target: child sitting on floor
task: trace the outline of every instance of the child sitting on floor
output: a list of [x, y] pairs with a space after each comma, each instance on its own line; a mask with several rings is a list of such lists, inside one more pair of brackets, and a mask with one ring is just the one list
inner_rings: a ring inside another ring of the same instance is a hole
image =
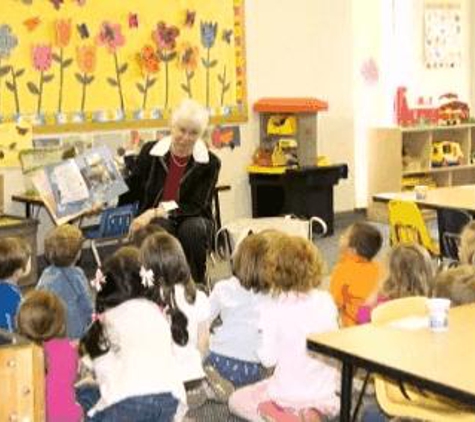
[[141, 260], [143, 265], [153, 276], [151, 290], [159, 294], [154, 298], [161, 307], [168, 307], [168, 303], [176, 303], [177, 308], [182, 312], [186, 320], [186, 336], [184, 331], [180, 334], [176, 332], [172, 333], [175, 341], [173, 347], [174, 352], [187, 393], [188, 404], [190, 409], [198, 407], [204, 403], [207, 397], [203, 384], [205, 377], [202, 363], [202, 359], [208, 347], [209, 327], [209, 300], [205, 293], [197, 289], [192, 277], [182, 246], [176, 238], [166, 232], [162, 231], [146, 237], [141, 247]]
[[411, 296], [429, 296], [434, 276], [434, 268], [429, 252], [422, 247], [416, 244], [402, 244], [394, 247], [389, 254], [389, 271], [388, 278], [384, 281], [381, 291], [376, 290], [374, 294], [368, 298], [365, 304], [358, 311], [357, 317], [358, 323], [366, 323], [371, 321], [371, 310], [380, 303], [386, 301], [399, 298]]
[[258, 354], [259, 336], [258, 324], [259, 318], [259, 310], [266, 298], [263, 294], [268, 291], [268, 285], [264, 276], [263, 260], [273, 239], [283, 235], [274, 231], [265, 231], [257, 234], [251, 234], [243, 239], [233, 257], [232, 266], [233, 276], [216, 283], [210, 295], [211, 310], [210, 321], [220, 318], [220, 324], [216, 326], [210, 340], [210, 352], [206, 360], [206, 371], [217, 400], [226, 400], [235, 388], [254, 383], [262, 378], [263, 374]]
[[[92, 332], [88, 332], [81, 344], [81, 350], [85, 351], [92, 359], [94, 372], [99, 386], [101, 398], [97, 404], [88, 412], [91, 422], [108, 421], [172, 421], [179, 408], [182, 413], [186, 408], [186, 398], [177, 363], [172, 350], [172, 339], [169, 325], [164, 311], [147, 297], [152, 280], [140, 263], [138, 249], [131, 247], [122, 247], [104, 262], [103, 271], [99, 270], [93, 283], [97, 290], [96, 305], [98, 319], [91, 327]], [[172, 326], [172, 330], [183, 331], [181, 327]]]
[[380, 264], [372, 261], [382, 246], [382, 236], [378, 229], [370, 224], [363, 222], [357, 222], [350, 226], [343, 235], [340, 241], [340, 258], [331, 275], [330, 288], [331, 293], [338, 307], [342, 326], [351, 326], [356, 324], [358, 310], [377, 288], [382, 276], [382, 270]]
[[81, 253], [83, 241], [82, 231], [75, 226], [67, 224], [56, 227], [47, 234], [44, 244], [45, 248], [45, 256], [50, 265], [43, 271], [36, 288], [48, 290], [57, 294], [65, 302], [67, 313], [67, 337], [75, 339], [81, 338], [91, 321], [93, 307], [86, 276], [83, 270], [76, 265]]
[[45, 291], [30, 291], [21, 305], [17, 315], [18, 330], [20, 334], [43, 346], [45, 357], [46, 376], [45, 380], [46, 390], [46, 420], [50, 422], [78, 422], [82, 420], [83, 415], [81, 407], [76, 403], [74, 393], [74, 383], [76, 379], [78, 367], [78, 357], [76, 349], [69, 339], [65, 338], [66, 332], [66, 312], [62, 301], [53, 293]]
[[15, 329], [15, 318], [21, 299], [21, 292], [17, 285], [19, 280], [30, 273], [31, 267], [31, 255], [30, 250], [26, 242], [19, 238], [7, 237], [0, 239], [0, 328], [13, 332]]
[[262, 363], [267, 367], [274, 367], [273, 375], [262, 381], [238, 390], [230, 396], [229, 405], [231, 412], [249, 421], [274, 420], [301, 421], [319, 421], [321, 415], [335, 416], [339, 408], [339, 400], [336, 394], [338, 386], [338, 371], [330, 362], [318, 356], [309, 355], [306, 346], [306, 338], [311, 333], [320, 333], [338, 329], [338, 312], [331, 295], [327, 292], [319, 289], [324, 267], [323, 260], [316, 246], [302, 237], [290, 236], [283, 236], [272, 243], [268, 253], [260, 263], [265, 269], [265, 278], [269, 283], [273, 299], [265, 302], [261, 309], [259, 327], [261, 334], [261, 344], [258, 350], [258, 355]]

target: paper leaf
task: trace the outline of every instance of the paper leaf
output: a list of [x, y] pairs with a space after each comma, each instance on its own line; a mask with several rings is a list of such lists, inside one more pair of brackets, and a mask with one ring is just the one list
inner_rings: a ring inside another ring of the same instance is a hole
[[52, 58], [55, 62], [60, 63], [61, 63], [61, 59], [60, 56], [55, 53], [53, 53], [52, 56]]
[[85, 81], [87, 85], [91, 84], [94, 80], [96, 78], [92, 75], [91, 74], [88, 78], [86, 75], [86, 79]]
[[82, 77], [84, 76], [79, 73], [76, 73], [74, 74], [76, 79], [80, 84], [84, 84], [85, 82], [84, 78]]
[[16, 91], [15, 90], [15, 87], [14, 86], [11, 82], [7, 81], [6, 80], [6, 85], [8, 89], [12, 92]]
[[20, 69], [15, 72], [15, 77], [18, 78], [22, 76], [24, 74], [25, 70], [26, 69]]
[[140, 93], [144, 94], [145, 92], [145, 90], [142, 84], [140, 83], [136, 83], [136, 86]]
[[210, 69], [212, 67], [215, 67], [216, 66], [218, 62], [217, 60], [214, 60], [210, 62], [209, 65]]
[[108, 77], [107, 80], [108, 83], [112, 86], [116, 87], [118, 86], [118, 82], [115, 79]]
[[148, 80], [148, 82], [147, 87], [149, 88], [153, 86], [154, 86], [154, 85], [156, 82], [156, 78], [152, 78]]
[[3, 66], [1, 67], [0, 68], [0, 77], [2, 77], [9, 73], [10, 69], [10, 66]]
[[223, 90], [224, 92], [228, 91], [230, 87], [230, 83], [229, 83], [227, 84], [226, 84]]
[[183, 83], [180, 84], [182, 85], [180, 85], [183, 90], [187, 93], [189, 93], [189, 90], [187, 86]]
[[68, 67], [72, 64], [73, 60], [74, 59], [70, 58], [66, 60], [63, 63], [63, 68], [67, 68]]
[[122, 74], [125, 73], [128, 67], [128, 63], [124, 63], [124, 64], [120, 66], [118, 72], [120, 73], [118, 74]]
[[224, 84], [223, 78], [222, 75], [218, 74], [217, 78], [220, 83], [223, 84]]
[[27, 85], [28, 90], [33, 94], [35, 95], [39, 95], [39, 91], [36, 85], [32, 82], [28, 82]]
[[54, 75], [52, 74], [48, 74], [50, 75], [44, 75], [43, 77], [43, 81], [44, 83], [48, 83], [52, 81], [54, 79]]

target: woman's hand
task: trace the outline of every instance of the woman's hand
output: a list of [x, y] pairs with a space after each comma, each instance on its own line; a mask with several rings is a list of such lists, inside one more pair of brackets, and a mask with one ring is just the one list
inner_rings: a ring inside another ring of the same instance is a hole
[[130, 232], [137, 230], [147, 225], [155, 218], [166, 218], [166, 211], [161, 207], [157, 208], [152, 208], [145, 211], [134, 219], [130, 227]]

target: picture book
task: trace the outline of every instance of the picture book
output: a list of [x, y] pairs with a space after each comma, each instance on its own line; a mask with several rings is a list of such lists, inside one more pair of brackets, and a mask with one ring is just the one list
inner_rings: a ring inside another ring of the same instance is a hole
[[62, 224], [85, 214], [95, 207], [113, 200], [123, 193], [127, 191], [127, 187], [115, 163], [111, 152], [106, 146], [91, 149], [75, 157], [53, 164], [48, 165], [31, 173], [31, 179], [46, 207], [57, 224]]

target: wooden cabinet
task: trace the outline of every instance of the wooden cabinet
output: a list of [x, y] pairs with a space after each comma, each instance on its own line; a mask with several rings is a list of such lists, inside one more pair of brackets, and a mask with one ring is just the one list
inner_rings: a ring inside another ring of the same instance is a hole
[[42, 348], [32, 343], [17, 339], [17, 337], [0, 330], [0, 378], [1, 382], [0, 421], [45, 421], [45, 391], [44, 380], [45, 368]]
[[[433, 126], [402, 128], [398, 127], [390, 128], [375, 128], [369, 130], [368, 151], [368, 211], [369, 217], [379, 219], [381, 207], [373, 203], [372, 196], [377, 193], [386, 192], [395, 192], [412, 189], [416, 185], [421, 184], [444, 187], [475, 183], [475, 165], [472, 161], [475, 153], [475, 124], [464, 124], [455, 126]], [[462, 154], [459, 165], [443, 165], [433, 162], [433, 153], [434, 146], [444, 141], [455, 142], [459, 147]]]

